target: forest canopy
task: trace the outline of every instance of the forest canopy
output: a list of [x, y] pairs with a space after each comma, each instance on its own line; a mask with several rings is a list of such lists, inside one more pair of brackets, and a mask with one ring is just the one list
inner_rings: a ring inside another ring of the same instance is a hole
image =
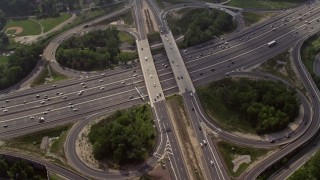
[[137, 163], [143, 161], [148, 155], [151, 151], [154, 145], [156, 133], [153, 124], [151, 110], [150, 106], [146, 105], [140, 106], [135, 106], [129, 109], [124, 110], [120, 110], [102, 120], [98, 123], [93, 125], [90, 130], [89, 135], [89, 140], [93, 145], [93, 153], [95, 158], [100, 160], [105, 159], [111, 160], [118, 164], [131, 163]]
[[215, 108], [212, 104], [213, 101], [217, 100], [231, 112], [236, 113], [244, 121], [252, 127], [259, 134], [275, 132], [283, 129], [299, 115], [299, 102], [297, 98], [296, 93], [293, 89], [289, 88], [283, 84], [264, 80], [254, 81], [244, 78], [240, 78], [239, 80], [225, 79], [214, 83], [207, 87], [200, 88], [198, 92], [202, 103], [204, 103], [205, 107], [210, 109]]
[[91, 32], [83, 36], [74, 36], [70, 38], [61, 44], [56, 54], [56, 58], [61, 65], [74, 69], [79, 70], [89, 71], [94, 70], [99, 70], [107, 68], [111, 68], [119, 64], [126, 64], [130, 60], [137, 58], [137, 54], [134, 52], [120, 52], [120, 45], [121, 43], [118, 36], [119, 31], [115, 28], [110, 28], [106, 30], [102, 30]]

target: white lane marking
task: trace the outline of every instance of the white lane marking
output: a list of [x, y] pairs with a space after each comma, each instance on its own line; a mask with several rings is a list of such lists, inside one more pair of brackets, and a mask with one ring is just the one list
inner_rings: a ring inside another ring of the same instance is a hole
[[[131, 77], [123, 80], [121, 80], [110, 83], [100, 85], [91, 87], [92, 88], [80, 89], [84, 91], [88, 91], [90, 90], [95, 89], [106, 86], [114, 84], [119, 83], [125, 80], [130, 80], [131, 78]], [[42, 101], [46, 101], [46, 99], [38, 99], [40, 100], [32, 101], [28, 102], [24, 104], [24, 103], [11, 106], [7, 107], [7, 109], [16, 107], [21, 106], [27, 105], [29, 104], [36, 103]], [[76, 90], [78, 91], [75, 91], [61, 95], [60, 97], [60, 94], [58, 97], [58, 95], [51, 97], [49, 97], [51, 100], [57, 98], [61, 98], [61, 96], [67, 96], [68, 95], [74, 94], [79, 92], [81, 90]], [[138, 83], [143, 82], [143, 80], [139, 81], [138, 82]]]
[[[114, 96], [121, 94], [123, 94], [127, 93], [131, 91], [135, 91], [136, 90], [133, 89], [129, 90], [122, 92], [106, 96], [94, 99], [87, 101], [81, 102], [73, 105], [79, 105], [92, 102], [103, 99]], [[43, 113], [41, 112], [39, 113], [29, 115], [16, 118], [10, 119], [9, 119], [1, 122], [7, 122], [23, 118], [29, 118], [31, 116], [35, 116]], [[61, 107], [59, 108], [53, 109], [49, 112], [56, 111], [66, 108], [69, 108], [69, 104], [68, 106]], [[140, 99], [138, 98], [134, 98], [134, 100], [136, 99]]]
[[[219, 51], [211, 54], [212, 55], [208, 55], [201, 57], [200, 57], [197, 59], [191, 60], [187, 62], [184, 63], [187, 63], [199, 60], [199, 59], [203, 59], [203, 58], [217, 54], [221, 52], [227, 51], [227, 50], [241, 45], [253, 40], [258, 38], [270, 32], [274, 32], [273, 31], [272, 29], [268, 31], [252, 38], [249, 40], [245, 42], [240, 43], [236, 45], [230, 47], [230, 48]], [[281, 24], [283, 25], [277, 26], [279, 27], [275, 29], [277, 29], [285, 25]], [[286, 22], [289, 23], [295, 21], [293, 20], [288, 21], [290, 22]], [[303, 22], [303, 19], [302, 21], [298, 20], [298, 17], [300, 17], [299, 15], [297, 18], [298, 21]], [[316, 9], [320, 8], [320, 7], [316, 7], [318, 8], [314, 8]], [[303, 15], [300, 16], [303, 17]], [[309, 13], [304, 13], [307, 14]], [[310, 21], [311, 22], [314, 20]], [[317, 17], [316, 19], [318, 19]]]

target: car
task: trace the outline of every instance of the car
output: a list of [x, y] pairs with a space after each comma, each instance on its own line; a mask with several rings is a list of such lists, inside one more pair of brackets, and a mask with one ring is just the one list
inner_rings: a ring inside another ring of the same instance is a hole
[[270, 142], [268, 143], [272, 143], [276, 142], [272, 139], [268, 141]]
[[147, 57], [144, 57], [145, 61], [147, 61]]
[[72, 101], [71, 103], [70, 101], [69, 105], [73, 105]]
[[11, 100], [6, 100], [6, 103], [9, 103], [10, 101]]
[[49, 97], [46, 95], [45, 94], [44, 99], [47, 99]]
[[63, 96], [63, 99], [66, 99], [67, 97], [68, 96]]
[[203, 147], [203, 145], [200, 141], [200, 146]]
[[99, 80], [99, 82], [103, 82], [103, 80]]
[[133, 96], [129, 96], [129, 99], [133, 99], [134, 97]]
[[211, 71], [215, 71], [215, 69], [211, 69]]
[[180, 80], [180, 76], [178, 76], [177, 79]]
[[101, 76], [105, 76], [105, 73], [102, 73]]
[[27, 102], [25, 99], [23, 103], [26, 104]]
[[74, 108], [73, 111], [78, 111], [78, 109], [76, 108]]
[[104, 90], [104, 87], [101, 87], [100, 90]]
[[39, 98], [40, 96], [41, 95], [36, 95], [36, 98]]
[[38, 121], [39, 119], [39, 123], [45, 122], [43, 121], [45, 120], [44, 117], [39, 117]]
[[214, 165], [214, 164], [213, 160], [210, 160], [210, 163], [213, 167]]
[[9, 126], [7, 125], [3, 125], [4, 128], [7, 128]]
[[8, 112], [8, 109], [4, 109], [3, 112]]
[[60, 93], [58, 92], [56, 92], [56, 95], [60, 95]]
[[138, 74], [134, 74], [133, 77], [136, 77], [137, 75]]
[[156, 87], [156, 84], [154, 83], [153, 82], [153, 86]]
[[292, 135], [288, 134], [287, 133], [286, 138], [290, 138], [291, 136]]
[[47, 97], [47, 101], [50, 101], [52, 99], [48, 98]]
[[74, 106], [73, 105], [69, 105], [69, 108], [73, 108]]
[[207, 143], [204, 139], [203, 141], [204, 145], [207, 145]]
[[40, 104], [45, 104], [45, 102], [43, 101], [41, 101]]
[[58, 94], [61, 95], [63, 95], [63, 93]]
[[34, 116], [31, 116], [30, 119], [34, 119]]
[[125, 82], [126, 81], [121, 81], [121, 84], [124, 84]]
[[52, 85], [52, 87], [56, 87], [56, 85]]
[[47, 108], [46, 111], [50, 111], [51, 109], [52, 108]]
[[85, 86], [84, 84], [83, 88], [87, 88], [86, 84]]
[[84, 85], [84, 83], [82, 82], [79, 84]]

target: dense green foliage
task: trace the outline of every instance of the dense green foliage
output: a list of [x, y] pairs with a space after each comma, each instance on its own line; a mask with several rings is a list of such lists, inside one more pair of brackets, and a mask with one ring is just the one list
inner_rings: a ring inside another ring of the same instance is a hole
[[0, 31], [5, 27], [6, 23], [6, 18], [5, 14], [1, 9], [0, 12]]
[[302, 60], [303, 62], [310, 74], [318, 88], [319, 90], [320, 88], [320, 76], [316, 76], [314, 72], [313, 71], [313, 67], [316, 55], [319, 53], [320, 53], [320, 36], [316, 35], [314, 35], [306, 41], [304, 43], [301, 49], [301, 54]]
[[[24, 16], [35, 15], [38, 17], [48, 17], [57, 16], [59, 12], [70, 10], [80, 9], [81, 8], [82, 0], [1, 0], [0, 3], [0, 10], [3, 10], [7, 15], [8, 16], [12, 17], [13, 16]], [[99, 6], [104, 4], [108, 4], [114, 2], [114, 0], [94, 0], [95, 4]]]
[[304, 165], [299, 169], [292, 174], [288, 179], [289, 180], [299, 180], [303, 179], [308, 180], [319, 179], [320, 177], [320, 163], [319, 165], [320, 159], [320, 151], [318, 151], [315, 155], [310, 158], [305, 165]]
[[299, 113], [299, 104], [296, 96], [296, 92], [279, 83], [277, 83], [270, 81], [253, 81], [243, 78], [238, 80], [226, 79], [213, 83], [207, 88], [200, 88], [198, 92], [201, 100], [204, 104], [206, 108], [215, 108], [211, 102], [217, 99], [230, 111], [236, 113], [249, 125], [259, 134], [268, 133], [278, 131], [286, 127]]
[[16, 49], [13, 55], [10, 56], [7, 64], [2, 64], [0, 67], [0, 90], [2, 90], [18, 82], [24, 77], [28, 75], [33, 69], [37, 63], [39, 59], [39, 56], [42, 52], [42, 47], [38, 44], [34, 44], [36, 45], [26, 46], [22, 46]]
[[89, 135], [89, 140], [93, 145], [93, 151], [95, 159], [108, 159], [120, 164], [127, 163], [134, 163], [143, 161], [147, 156], [153, 147], [155, 138], [155, 130], [153, 126], [151, 111], [150, 107], [146, 105], [138, 106], [126, 110], [118, 111], [113, 114], [102, 120], [98, 123], [92, 126]]
[[56, 55], [58, 62], [62, 65], [74, 69], [87, 71], [100, 69], [109, 68], [120, 63], [126, 64], [128, 61], [133, 59], [137, 57], [136, 53], [124, 52], [120, 52], [119, 45], [120, 47], [120, 41], [118, 35], [119, 31], [115, 28], [111, 28], [103, 31], [99, 30], [100, 31], [91, 32], [83, 36], [79, 37], [74, 36], [64, 42], [59, 48]]
[[185, 14], [182, 18], [177, 21], [171, 21], [170, 26], [175, 34], [184, 34], [184, 46], [192, 46], [200, 44], [208, 41], [214, 38], [214, 36], [219, 36], [224, 33], [228, 32], [234, 29], [235, 25], [233, 21], [232, 16], [224, 12], [214, 9], [210, 10], [193, 10]]
[[39, 180], [47, 178], [45, 177], [46, 173], [45, 171], [40, 174], [39, 175], [39, 170], [36, 170], [32, 165], [27, 162], [22, 160], [16, 161], [14, 163], [10, 163], [5, 160], [1, 155], [0, 158], [0, 179], [3, 178], [18, 179], [16, 180], [28, 179]]
[[5, 33], [1, 32], [0, 33], [0, 51], [3, 50], [5, 50], [9, 44], [9, 39], [7, 35]]

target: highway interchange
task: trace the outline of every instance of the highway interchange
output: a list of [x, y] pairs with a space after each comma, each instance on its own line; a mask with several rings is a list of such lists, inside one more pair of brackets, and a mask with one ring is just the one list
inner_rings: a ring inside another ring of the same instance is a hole
[[[307, 123], [296, 131], [290, 139], [285, 138], [277, 139], [272, 143], [268, 141], [254, 141], [233, 135], [220, 129], [218, 125], [211, 122], [205, 114], [193, 87], [197, 87], [227, 76], [244, 71], [292, 47], [297, 41], [301, 44], [295, 46], [293, 53], [295, 58], [301, 57], [298, 52], [303, 41], [299, 40], [304, 39], [318, 31], [320, 26], [319, 19], [320, 7], [313, 3], [311, 7], [304, 5], [284, 12], [277, 16], [251, 28], [229, 35], [209, 46], [192, 48], [179, 51], [166, 24], [161, 13], [157, 10], [152, 12], [159, 12], [157, 23], [166, 29], [161, 35], [168, 57], [162, 54], [153, 56], [154, 65], [156, 70], [153, 74], [159, 76], [159, 83], [155, 87], [161, 87], [164, 96], [155, 101], [158, 92], [150, 92], [146, 86], [146, 75], [138, 63], [128, 69], [124, 68], [119, 68], [102, 73], [83, 74], [82, 79], [77, 78], [56, 84], [54, 88], [52, 85], [45, 85], [38, 88], [30, 89], [1, 96], [0, 100], [1, 104], [8, 112], [1, 112], [1, 127], [8, 124], [8, 127], [0, 130], [1, 138], [7, 138], [23, 134], [47, 127], [51, 127], [73, 121], [83, 120], [82, 123], [88, 121], [96, 114], [109, 113], [116, 110], [147, 102], [148, 94], [153, 96], [149, 100], [153, 106], [156, 117], [157, 131], [162, 132], [163, 127], [173, 129], [167, 112], [165, 103], [163, 98], [178, 92], [183, 96], [188, 114], [192, 122], [199, 143], [208, 137], [206, 133], [199, 130], [199, 126], [205, 125], [219, 134], [219, 136], [230, 141], [251, 146], [270, 147], [290, 142], [284, 148], [265, 160], [248, 172], [245, 179], [254, 179], [266, 168], [316, 134], [319, 126], [319, 109], [311, 107], [319, 107], [319, 100], [318, 90], [299, 59], [294, 61], [300, 76], [310, 97], [311, 109], [308, 105], [307, 100], [303, 95], [299, 96], [307, 113], [304, 118]], [[208, 148], [203, 148], [204, 157], [211, 157], [203, 161], [208, 179], [228, 179], [228, 178], [213, 144], [207, 139]], [[174, 133], [160, 133], [163, 138], [160, 142], [172, 140], [171, 149], [176, 149], [178, 152], [168, 153], [175, 162], [180, 161], [179, 165], [172, 164], [173, 170], [177, 172], [176, 179], [188, 179], [188, 174], [184, 168], [178, 168], [184, 165], [176, 138]], [[72, 36], [73, 32], [79, 32], [84, 29], [82, 25], [68, 31], [56, 38], [52, 43], [58, 43], [49, 45], [44, 55], [49, 61], [54, 59], [54, 52], [61, 40]], [[139, 14], [141, 6], [140, 1], [135, 1], [131, 4], [136, 7], [137, 25], [140, 36], [137, 42], [146, 38], [143, 32], [143, 23]], [[75, 168], [95, 178], [102, 179], [107, 175], [101, 172], [96, 174], [84, 166], [89, 171], [83, 171], [79, 165], [77, 158], [69, 156], [67, 160], [74, 161]], [[164, 151], [166, 143], [159, 143], [159, 157], [155, 154], [141, 169], [145, 170], [154, 166]], [[119, 178], [137, 176], [139, 171], [133, 171], [127, 174], [109, 174], [108, 178]], [[143, 53], [138, 49], [141, 64], [147, 55], [140, 55], [147, 52], [147, 44], [143, 44]], [[277, 45], [271, 49], [266, 44], [272, 40], [277, 40]], [[39, 124], [38, 117], [45, 117], [45, 122]], [[150, 89], [154, 88], [153, 81], [147, 84]], [[70, 147], [66, 151], [70, 155], [74, 148]], [[53, 62], [61, 72], [65, 72], [62, 68]], [[73, 142], [76, 134], [68, 136]], [[211, 167], [211, 160], [214, 160], [215, 167]], [[179, 59], [172, 64], [172, 59]], [[181, 59], [177, 58], [181, 53]], [[152, 61], [149, 53], [148, 58]], [[77, 95], [82, 91], [82, 95]]]

